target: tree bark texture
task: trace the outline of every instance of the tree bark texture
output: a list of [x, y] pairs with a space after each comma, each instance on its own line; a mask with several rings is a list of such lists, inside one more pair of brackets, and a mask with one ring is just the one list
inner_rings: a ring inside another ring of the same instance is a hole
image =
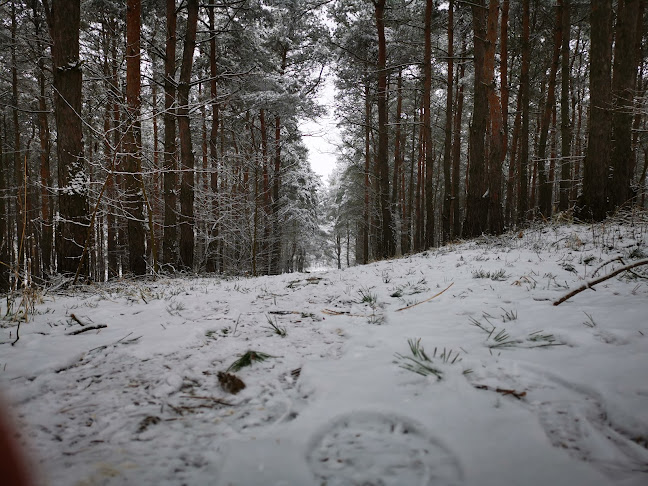
[[378, 117], [378, 148], [376, 160], [376, 172], [378, 180], [378, 200], [381, 218], [381, 227], [378, 242], [378, 254], [385, 259], [394, 255], [394, 245], [392, 233], [389, 182], [389, 170], [388, 155], [389, 147], [387, 88], [387, 76], [386, 59], [387, 51], [384, 19], [386, 0], [378, 0], [374, 3], [376, 24], [378, 39], [378, 61], [377, 65], [378, 75], [377, 103]]
[[610, 142], [612, 122], [610, 98], [611, 92], [612, 30], [612, 0], [600, 0], [591, 3], [590, 19], [591, 29], [590, 72], [590, 112], [588, 132], [588, 141], [584, 166], [583, 191], [578, 215], [583, 219], [598, 221], [602, 220], [606, 217], [608, 205], [606, 200], [608, 180], [608, 167], [610, 156]]
[[571, 7], [570, 0], [558, 0], [558, 6], [561, 11], [562, 33], [561, 58], [561, 95], [560, 102], [561, 124], [561, 155], [560, 159], [561, 173], [559, 196], [559, 211], [566, 211], [569, 207], [569, 197], [571, 185], [571, 132], [570, 109], [570, 98], [569, 94], [570, 90], [569, 45], [571, 36], [570, 29], [570, 11]]
[[635, 58], [636, 51], [635, 42], [637, 27], [637, 18], [639, 14], [641, 0], [620, 0], [618, 2], [612, 86], [612, 101], [614, 111], [612, 117], [612, 145], [611, 162], [612, 178], [609, 190], [609, 210], [613, 211], [617, 208], [629, 203], [633, 196], [631, 186], [633, 175], [632, 128], [637, 62]]
[[442, 223], [442, 242], [445, 243], [450, 239], [451, 227], [451, 204], [452, 200], [451, 177], [452, 123], [453, 119], [454, 67], [454, 24], [454, 0], [450, 0], [448, 8], [448, 24], [447, 29], [448, 49], [446, 103], [444, 139], [443, 169], [444, 179], [444, 191]]
[[527, 217], [527, 212], [529, 208], [528, 183], [529, 139], [529, 123], [530, 111], [529, 88], [530, 44], [530, 29], [529, 25], [530, 15], [530, 0], [523, 0], [523, 6], [522, 23], [523, 25], [521, 42], [522, 46], [522, 62], [521, 69], [520, 90], [522, 117], [520, 135], [520, 151], [518, 177], [518, 182], [517, 215], [518, 223], [522, 223]]
[[[59, 222], [59, 235], [57, 248], [58, 268], [61, 273], [76, 273], [84, 248], [89, 220], [88, 195], [88, 177], [85, 170], [82, 121], [81, 117], [82, 99], [82, 72], [79, 54], [80, 10], [80, 0], [53, 0], [51, 10], [48, 16], [52, 45], [55, 119], [57, 128], [57, 135]], [[81, 274], [88, 275], [87, 262], [81, 270]]]
[[187, 23], [180, 76], [178, 87], [178, 120], [180, 144], [181, 166], [182, 175], [180, 193], [180, 264], [184, 269], [192, 270], [194, 265], [194, 178], [195, 162], [192, 143], [189, 113], [189, 101], [191, 74], [195, 47], [199, 4], [197, 0], [188, 0], [188, 6]]
[[488, 127], [489, 109], [487, 84], [490, 80], [484, 79], [486, 28], [487, 11], [483, 0], [477, 0], [471, 5], [474, 36], [474, 64], [475, 68], [473, 118], [470, 130], [469, 149], [468, 185], [466, 207], [466, 219], [463, 229], [463, 235], [470, 238], [481, 235], [487, 228], [488, 206], [486, 198], [489, 197], [487, 193], [485, 139]]
[[556, 8], [556, 20], [554, 32], [554, 46], [547, 88], [547, 94], [541, 120], [540, 133], [537, 155], [539, 196], [539, 213], [544, 218], [550, 218], [552, 214], [552, 184], [548, 179], [547, 170], [546, 151], [552, 112], [555, 106], [555, 91], [557, 75], [557, 71], [560, 63], [560, 51], [562, 44], [562, 17], [560, 8]]
[[175, 78], [176, 64], [175, 60], [176, 50], [176, 43], [177, 17], [175, 9], [175, 0], [166, 0], [166, 38], [164, 76], [164, 144], [164, 169], [163, 182], [164, 204], [163, 257], [163, 262], [169, 264], [176, 264], [178, 256], [177, 229], [177, 197], [176, 193], [177, 179], [176, 115], [175, 111], [176, 93]]
[[127, 0], [127, 6], [126, 87], [127, 115], [127, 125], [124, 144], [126, 154], [124, 171], [126, 172], [125, 179], [126, 200], [125, 205], [128, 221], [129, 263], [130, 271], [136, 275], [142, 275], [146, 274], [145, 235], [143, 217], [143, 191], [141, 168], [141, 132], [140, 112], [141, 102], [140, 97], [141, 87], [140, 56], [141, 4], [141, 0]]

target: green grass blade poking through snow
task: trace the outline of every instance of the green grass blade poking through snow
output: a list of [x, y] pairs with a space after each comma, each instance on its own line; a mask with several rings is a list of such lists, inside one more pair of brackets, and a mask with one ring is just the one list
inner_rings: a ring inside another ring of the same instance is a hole
[[242, 356], [231, 364], [226, 371], [229, 372], [236, 372], [244, 367], [249, 366], [255, 362], [261, 362], [273, 357], [273, 356], [262, 352], [249, 350], [250, 351], [245, 352]]

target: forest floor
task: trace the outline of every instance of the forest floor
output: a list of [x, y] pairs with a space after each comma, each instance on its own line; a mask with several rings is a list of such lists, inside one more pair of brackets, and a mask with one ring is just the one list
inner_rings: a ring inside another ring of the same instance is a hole
[[[586, 282], [648, 256], [648, 220], [628, 217], [596, 225], [547, 225], [498, 237], [483, 237], [400, 258], [342, 270], [252, 278], [164, 278], [93, 285], [42, 292], [14, 347], [16, 324], [6, 319], [0, 329], [0, 386], [42, 485], [407, 485], [621, 485], [648, 485], [648, 295], [647, 266], [620, 273], [554, 307], [553, 302]], [[107, 326], [76, 334], [87, 326]]]

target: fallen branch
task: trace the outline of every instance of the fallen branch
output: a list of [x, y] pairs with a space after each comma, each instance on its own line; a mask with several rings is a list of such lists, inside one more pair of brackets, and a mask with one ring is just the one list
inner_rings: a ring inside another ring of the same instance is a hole
[[76, 322], [80, 325], [84, 327], [88, 325], [86, 322], [84, 322], [78, 317], [74, 314], [72, 314], [74, 313], [70, 314], [70, 318]]
[[483, 390], [494, 391], [503, 395], [511, 395], [520, 400], [526, 396], [526, 391], [520, 392], [510, 389], [505, 389], [497, 387], [498, 388], [492, 388], [486, 385], [482, 385], [476, 384], [478, 385], [473, 385], [475, 388]]
[[235, 405], [231, 403], [221, 399], [215, 397], [205, 396], [184, 395], [180, 397], [182, 398], [193, 399], [204, 400], [208, 400], [213, 402], [219, 404], [226, 406], [233, 406]]
[[601, 269], [609, 264], [614, 262], [617, 261], [621, 262], [621, 264], [625, 265], [625, 263], [622, 258], [621, 256], [615, 258], [601, 264], [592, 274], [592, 278], [594, 278]]
[[353, 317], [368, 317], [368, 316], [360, 314], [353, 314], [348, 311], [338, 311], [330, 309], [323, 309], [322, 312], [323, 313], [327, 315], [335, 316], [339, 316], [343, 315]]
[[18, 323], [16, 330], [16, 339], [10, 344], [13, 346], [17, 343], [20, 338], [19, 337], [19, 331], [21, 322], [19, 320]]
[[98, 324], [98, 325], [86, 327], [65, 334], [70, 335], [75, 335], [83, 333], [88, 331], [101, 329], [103, 328], [107, 328], [108, 326], [104, 324]]
[[648, 265], [648, 259], [644, 259], [625, 266], [618, 269], [605, 276], [587, 282], [580, 287], [572, 291], [566, 295], [554, 302], [553, 305], [555, 306], [559, 305], [570, 298], [587, 289], [593, 288], [593, 286], [598, 284], [615, 276], [619, 274], [637, 267], [645, 265]]
[[412, 308], [413, 307], [429, 301], [437, 297], [442, 294], [450, 288], [454, 283], [453, 281], [448, 287], [429, 298], [420, 302], [415, 303], [405, 307], [397, 309], [396, 311], [400, 311]]

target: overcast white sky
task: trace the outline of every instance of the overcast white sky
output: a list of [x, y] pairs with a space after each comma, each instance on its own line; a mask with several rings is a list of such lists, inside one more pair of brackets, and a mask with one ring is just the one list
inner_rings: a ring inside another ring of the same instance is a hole
[[304, 142], [309, 150], [309, 158], [312, 168], [316, 173], [321, 175], [324, 183], [327, 183], [329, 176], [334, 169], [336, 158], [336, 146], [339, 141], [339, 134], [334, 117], [334, 100], [335, 90], [333, 80], [330, 76], [326, 79], [323, 88], [319, 96], [319, 102], [323, 105], [328, 108], [328, 113], [314, 121], [305, 121], [301, 124], [300, 128], [304, 137]]

